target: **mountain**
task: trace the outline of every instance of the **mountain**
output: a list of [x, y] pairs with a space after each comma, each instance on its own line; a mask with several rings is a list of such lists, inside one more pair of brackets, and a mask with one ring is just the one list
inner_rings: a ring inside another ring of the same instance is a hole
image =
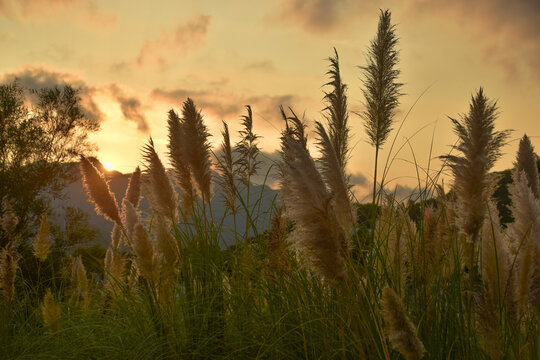
[[[87, 214], [89, 226], [97, 230], [98, 234], [97, 243], [106, 248], [110, 242], [110, 234], [114, 225], [102, 216], [95, 213], [94, 206], [88, 199], [80, 175], [64, 189], [64, 195], [60, 198], [53, 199], [52, 205], [55, 215], [50, 217], [52, 222], [64, 229], [66, 211], [67, 207], [77, 208]], [[250, 192], [250, 207], [253, 211], [255, 217], [254, 221], [259, 232], [269, 227], [271, 216], [272, 206], [277, 198], [278, 192], [265, 185], [258, 185], [252, 184]], [[223, 203], [220, 186], [215, 183], [214, 194], [211, 203], [214, 223], [218, 224], [222, 223], [221, 243], [224, 248], [234, 243], [234, 227], [233, 216], [229, 214], [225, 216], [226, 209]], [[95, 166], [105, 174], [111, 190], [115, 196], [120, 207], [120, 205], [128, 185], [131, 174], [125, 174], [115, 171], [106, 171], [101, 163], [96, 159], [91, 159]], [[239, 233], [244, 233], [246, 225], [246, 216], [240, 203], [237, 218], [237, 228]], [[143, 218], [151, 216], [150, 206], [148, 201], [144, 196], [139, 206]], [[78, 163], [68, 165], [72, 172], [78, 170]], [[246, 198], [245, 191], [241, 196], [245, 204]], [[180, 193], [178, 187], [176, 192]]]

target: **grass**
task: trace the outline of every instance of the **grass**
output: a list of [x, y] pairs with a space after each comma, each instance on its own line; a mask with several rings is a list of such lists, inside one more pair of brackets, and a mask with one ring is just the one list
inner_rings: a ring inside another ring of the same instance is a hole
[[[122, 261], [121, 272], [113, 272], [110, 263], [104, 270], [104, 279], [87, 275], [88, 296], [81, 300], [73, 294], [85, 271], [78, 266], [78, 279], [72, 278], [70, 266], [52, 259], [59, 250], [52, 245], [45, 261], [34, 261], [37, 277], [18, 269], [13, 279], [9, 259], [34, 257], [27, 245], [33, 239], [20, 239], [12, 233], [13, 214], [3, 214], [3, 231], [11, 238], [2, 251], [0, 267], [0, 357], [7, 359], [358, 359], [521, 359], [538, 357], [540, 285], [538, 239], [539, 217], [523, 215], [540, 209], [529, 179], [539, 178], [534, 166], [523, 166], [515, 172], [512, 190], [515, 223], [502, 227], [491, 201], [490, 168], [500, 153], [506, 132], [494, 132], [495, 108], [480, 91], [473, 99], [469, 115], [454, 121], [460, 140], [446, 160], [453, 166], [455, 186], [447, 193], [437, 184], [443, 170], [425, 169], [415, 162], [420, 193], [419, 202], [400, 202], [382, 190], [388, 168], [383, 169], [380, 190], [360, 223], [350, 232], [348, 218], [353, 209], [361, 209], [346, 192], [328, 189], [347, 189], [348, 130], [346, 108], [345, 86], [340, 81], [337, 51], [331, 61], [332, 91], [325, 92], [328, 112], [325, 124], [317, 123], [322, 157], [314, 160], [306, 146], [304, 125], [293, 112], [290, 118], [282, 111], [286, 125], [282, 138], [281, 197], [267, 213], [261, 207], [263, 193], [251, 192], [249, 178], [256, 170], [258, 150], [249, 108], [239, 152], [229, 141], [229, 157], [221, 173], [230, 187], [227, 202], [247, 218], [246, 231], [236, 230], [234, 247], [222, 247], [223, 219], [214, 219], [209, 200], [208, 170], [212, 159], [202, 115], [189, 98], [184, 105], [183, 117], [169, 112], [169, 154], [184, 196], [178, 197], [151, 142], [145, 148], [146, 171], [135, 171], [122, 211], [118, 207], [103, 176], [83, 157], [83, 171], [88, 192], [98, 211], [115, 222], [123, 243], [111, 242], [108, 258]], [[48, 288], [61, 312], [57, 330], [44, 320], [42, 306]], [[518, 164], [529, 164], [536, 159], [530, 141], [522, 140]], [[150, 198], [154, 212], [133, 215], [141, 195], [140, 179], [144, 193]], [[39, 248], [46, 248], [46, 227], [42, 225]], [[490, 105], [487, 118], [475, 107], [478, 103]], [[145, 230], [152, 244], [138, 242]], [[120, 212], [132, 209], [130, 224]], [[104, 263], [102, 258], [91, 258], [92, 266]], [[521, 283], [517, 292], [516, 278], [519, 272]], [[132, 236], [133, 221], [139, 235]], [[192, 141], [181, 142], [186, 133]], [[487, 153], [490, 162], [481, 161]], [[261, 223], [269, 225], [259, 232]]]

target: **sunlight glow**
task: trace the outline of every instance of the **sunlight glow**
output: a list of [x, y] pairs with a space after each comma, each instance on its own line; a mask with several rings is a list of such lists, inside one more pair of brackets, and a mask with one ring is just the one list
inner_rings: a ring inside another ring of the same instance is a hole
[[108, 171], [110, 171], [114, 170], [114, 166], [113, 164], [109, 162], [104, 162], [106, 163], [103, 163], [104, 168]]

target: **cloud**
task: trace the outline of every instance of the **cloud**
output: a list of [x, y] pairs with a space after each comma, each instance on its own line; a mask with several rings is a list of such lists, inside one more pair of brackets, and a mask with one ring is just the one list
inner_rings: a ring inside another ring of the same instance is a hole
[[171, 57], [186, 55], [184, 54], [202, 46], [210, 23], [211, 17], [207, 15], [198, 15], [186, 23], [178, 25], [174, 30], [170, 31], [163, 30], [159, 38], [145, 41], [141, 47], [138, 55], [135, 60], [135, 63], [140, 66], [147, 64], [156, 64], [160, 66], [166, 65]]
[[364, 187], [368, 184], [368, 180], [366, 176], [363, 174], [359, 172], [355, 172], [357, 173], [350, 174], [349, 180], [352, 185], [360, 187]]
[[421, 0], [409, 0], [405, 10], [414, 17], [423, 16], [446, 18], [458, 23], [469, 32], [471, 39], [481, 48], [486, 61], [498, 65], [510, 79], [520, 76], [532, 75], [540, 82], [540, 2], [536, 0], [521, 0], [517, 1], [495, 0], [479, 0], [472, 2], [465, 0], [443, 1]]
[[178, 106], [188, 97], [192, 98], [199, 107], [205, 112], [207, 112], [220, 119], [236, 119], [245, 112], [245, 105], [251, 105], [255, 115], [261, 117], [272, 125], [277, 124], [280, 129], [282, 121], [279, 110], [279, 105], [289, 106], [299, 98], [294, 95], [255, 95], [245, 96], [219, 91], [194, 91], [180, 88], [174, 89], [166, 89], [156, 88], [151, 93], [151, 97], [156, 100], [166, 102], [174, 106]]
[[110, 12], [104, 11], [97, 6], [94, 0], [0, 0], [0, 15], [10, 19], [16, 19], [29, 20], [37, 18], [47, 19], [62, 13], [69, 13], [70, 18], [74, 17], [78, 19], [82, 18], [84, 22], [97, 28], [101, 28], [111, 26], [116, 23], [116, 15]]
[[89, 86], [82, 80], [73, 74], [47, 69], [43, 67], [38, 67], [26, 66], [19, 70], [11, 73], [7, 73], [0, 76], [0, 82], [10, 82], [17, 80], [19, 84], [28, 89], [38, 89], [56, 87], [54, 86], [62, 87], [66, 85], [70, 85], [74, 88], [78, 89], [82, 108], [85, 114], [89, 119], [103, 121], [103, 114], [96, 103], [94, 97], [98, 90], [94, 87]]
[[126, 96], [123, 90], [116, 84], [110, 84], [109, 89], [111, 94], [114, 98], [120, 105], [121, 112], [126, 120], [132, 121], [136, 123], [138, 131], [145, 133], [149, 133], [149, 127], [148, 122], [142, 110], [142, 105], [140, 100], [134, 97], [130, 97]]
[[287, 24], [299, 27], [309, 32], [318, 33], [327, 32], [353, 21], [364, 14], [375, 14], [379, 6], [376, 1], [372, 0], [357, 1], [353, 0], [281, 0], [277, 10], [266, 17], [266, 21], [272, 23]]
[[262, 60], [260, 61], [252, 62], [244, 67], [245, 70], [251, 70], [265, 72], [273, 72], [276, 70], [275, 66], [273, 62], [269, 60]]

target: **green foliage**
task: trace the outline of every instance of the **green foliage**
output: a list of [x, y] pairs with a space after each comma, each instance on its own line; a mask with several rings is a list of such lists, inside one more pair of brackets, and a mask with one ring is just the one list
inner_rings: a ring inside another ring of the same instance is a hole
[[[0, 199], [9, 199], [19, 219], [18, 232], [31, 233], [38, 216], [47, 208], [51, 197], [59, 197], [65, 185], [74, 179], [76, 173], [66, 164], [77, 158], [77, 155], [90, 151], [92, 147], [88, 140], [89, 133], [99, 129], [98, 120], [85, 117], [80, 104], [81, 100], [78, 95], [78, 91], [68, 85], [63, 88], [46, 88], [28, 93], [16, 82], [0, 85], [0, 150]], [[0, 244], [5, 245], [5, 236], [1, 234]], [[26, 105], [31, 102], [35, 105]], [[4, 210], [0, 208], [0, 214]]]

